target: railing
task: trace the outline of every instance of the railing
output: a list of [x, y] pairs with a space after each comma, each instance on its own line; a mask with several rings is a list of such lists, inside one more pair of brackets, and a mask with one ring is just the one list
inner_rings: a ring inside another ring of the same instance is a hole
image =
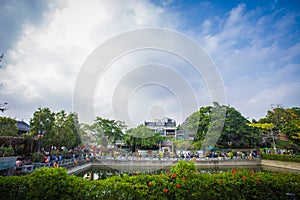
[[0, 170], [6, 170], [8, 169], [16, 166], [16, 163], [17, 157], [4, 157], [0, 158]]

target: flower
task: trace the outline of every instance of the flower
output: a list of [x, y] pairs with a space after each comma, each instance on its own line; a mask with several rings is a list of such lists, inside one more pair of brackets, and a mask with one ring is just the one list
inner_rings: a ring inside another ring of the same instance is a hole
[[245, 182], [246, 180], [246, 176], [243, 176], [242, 178]]
[[187, 179], [184, 177], [181, 179], [184, 181]]
[[251, 170], [250, 173], [252, 175], [254, 175], [254, 170]]
[[158, 180], [159, 184], [161, 181], [159, 178]]
[[148, 186], [151, 187], [152, 185], [151, 181], [150, 183], [149, 181]]
[[221, 179], [219, 179], [219, 180], [221, 184], [223, 180]]
[[232, 170], [232, 174], [235, 175], [236, 173], [236, 169], [234, 167]]
[[256, 181], [259, 185], [261, 182], [259, 178], [257, 178]]
[[176, 185], [178, 189], [179, 188], [182, 186], [179, 184]]
[[169, 191], [166, 189], [164, 189], [163, 192], [166, 193]]
[[171, 175], [171, 178], [175, 178], [176, 176], [175, 172], [174, 174]]

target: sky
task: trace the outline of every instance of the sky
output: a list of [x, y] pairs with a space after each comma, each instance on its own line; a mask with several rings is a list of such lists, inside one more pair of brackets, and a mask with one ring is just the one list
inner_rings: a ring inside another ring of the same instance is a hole
[[[7, 102], [11, 107], [0, 115], [10, 117], [28, 122], [38, 108], [49, 107], [54, 113], [61, 110], [78, 113], [81, 122], [92, 123], [96, 116], [124, 121], [129, 126], [133, 127], [158, 118], [169, 117], [181, 123], [191, 114], [203, 106], [212, 105], [214, 91], [211, 85], [214, 80], [225, 90], [222, 104], [231, 106], [241, 112], [243, 116], [249, 119], [259, 119], [266, 116], [268, 110], [275, 106], [292, 107], [300, 107], [300, 3], [296, 0], [280, 1], [227, 1], [141, 0], [53, 0], [26, 0], [22, 1], [0, 0], [0, 51], [5, 54], [0, 71], [0, 80], [3, 84], [0, 89], [0, 102]], [[168, 34], [173, 31], [189, 39], [187, 43], [176, 39], [172, 40], [161, 34], [152, 38], [159, 46], [169, 42], [175, 47], [183, 48], [192, 55], [192, 48], [185, 48], [191, 41], [196, 42], [206, 55], [204, 65], [214, 63], [210, 72], [197, 73], [193, 64], [179, 55], [159, 48], [140, 48], [112, 59], [102, 72], [99, 67], [108, 57], [102, 56], [121, 48], [125, 44], [135, 44], [141, 38], [147, 43], [147, 36], [138, 34], [138, 30], [152, 28], [163, 30]], [[90, 76], [82, 75], [86, 65], [97, 50], [99, 54], [96, 64], [89, 70]], [[117, 36], [122, 37], [131, 31], [135, 32], [134, 39], [117, 41]], [[83, 113], [87, 107], [92, 108], [93, 113]], [[111, 44], [99, 53], [104, 44]], [[92, 92], [87, 98], [87, 91]], [[96, 81], [90, 82], [93, 77]]]

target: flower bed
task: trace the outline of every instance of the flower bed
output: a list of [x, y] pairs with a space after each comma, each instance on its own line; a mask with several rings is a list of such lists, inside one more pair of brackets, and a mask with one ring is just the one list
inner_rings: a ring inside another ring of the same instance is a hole
[[127, 175], [111, 177], [103, 180], [97, 180], [93, 181], [74, 176], [68, 176], [66, 170], [62, 168], [42, 168], [37, 170], [30, 175], [14, 177], [0, 177], [0, 193], [1, 199], [82, 199], [150, 199], [249, 199], [288, 199], [287, 193], [294, 193], [299, 199], [300, 195], [300, 175], [298, 174], [266, 172], [256, 172], [252, 170], [237, 170], [233, 169], [227, 172], [218, 174], [198, 174], [191, 162], [178, 161], [180, 162], [171, 168], [170, 173], [157, 175], [145, 175], [141, 174], [132, 176]]

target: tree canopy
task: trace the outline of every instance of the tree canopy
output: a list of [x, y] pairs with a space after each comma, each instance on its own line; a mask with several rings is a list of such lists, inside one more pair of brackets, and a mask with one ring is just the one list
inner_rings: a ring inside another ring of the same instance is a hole
[[97, 117], [95, 121], [96, 130], [97, 128], [100, 134], [101, 133], [108, 138], [108, 139], [111, 143], [115, 145], [117, 140], [122, 140], [124, 136], [123, 130], [125, 130], [126, 126], [124, 122], [123, 121], [106, 119], [105, 118]]
[[159, 132], [155, 132], [143, 125], [142, 125], [135, 128], [129, 130], [124, 136], [124, 143], [133, 147], [133, 150], [141, 148], [156, 148], [157, 143], [162, 141], [165, 139]]
[[[201, 148], [204, 139], [211, 125], [212, 126], [212, 130], [221, 131], [218, 139], [216, 145], [225, 148], [230, 146], [235, 147], [254, 147], [259, 145], [260, 141], [260, 134], [252, 128], [248, 126], [249, 122], [241, 113], [234, 108], [229, 106], [220, 105], [215, 102], [213, 106], [200, 107], [200, 109], [187, 118], [183, 125], [186, 128], [194, 132], [195, 134], [195, 139], [194, 141], [198, 148]], [[218, 120], [222, 117], [222, 113], [216, 111], [221, 110], [225, 111], [224, 121]], [[225, 122], [224, 123], [222, 128], [221, 122]], [[214, 137], [218, 135], [211, 135]], [[215, 120], [210, 120], [213, 118]]]
[[0, 136], [18, 136], [17, 132], [18, 132], [16, 125], [16, 120], [11, 118], [5, 117], [0, 117]]
[[40, 108], [33, 114], [33, 118], [30, 120], [30, 124], [31, 128], [30, 131], [33, 136], [36, 137], [43, 132], [43, 136], [41, 140], [41, 146], [49, 150], [52, 147], [60, 148], [64, 146], [69, 149], [74, 147], [80, 144], [81, 142], [79, 134], [79, 127], [77, 114], [73, 113], [68, 114], [63, 110], [56, 113], [52, 112], [49, 108]]

